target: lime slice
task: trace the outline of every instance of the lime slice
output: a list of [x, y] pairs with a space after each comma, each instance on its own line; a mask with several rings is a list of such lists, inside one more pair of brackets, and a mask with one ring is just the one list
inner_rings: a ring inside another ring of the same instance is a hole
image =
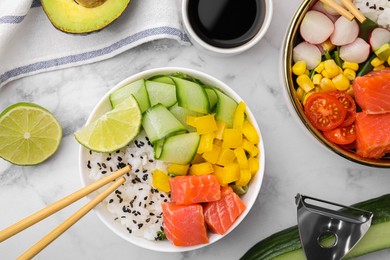
[[113, 152], [124, 147], [132, 141], [138, 134], [140, 130], [142, 114], [138, 104], [134, 97], [131, 95], [112, 110], [104, 114], [95, 121], [90, 123], [75, 133], [75, 137], [80, 144], [93, 151], [100, 152]]
[[62, 137], [62, 130], [59, 123], [53, 114], [40, 106], [31, 103], [21, 102], [10, 106], [3, 111], [0, 115], [0, 157], [14, 164], [21, 165], [35, 165], [44, 161], [54, 154], [58, 148]]

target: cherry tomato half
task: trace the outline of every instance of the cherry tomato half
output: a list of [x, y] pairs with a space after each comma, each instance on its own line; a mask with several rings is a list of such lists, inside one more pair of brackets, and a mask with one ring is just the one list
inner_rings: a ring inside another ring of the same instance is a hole
[[327, 131], [323, 131], [325, 138], [332, 142], [336, 144], [343, 145], [345, 145], [353, 143], [356, 139], [356, 135], [355, 124], [351, 124], [351, 125], [344, 127], [339, 127], [332, 130]]
[[344, 92], [340, 91], [332, 91], [326, 93], [336, 97], [344, 106], [347, 112], [346, 116], [344, 120], [341, 124], [340, 126], [342, 127], [351, 125], [355, 120], [356, 116], [356, 104], [353, 98], [348, 94]]
[[319, 93], [314, 93], [309, 96], [304, 106], [304, 112], [308, 119], [313, 125], [316, 128], [323, 131], [328, 131], [334, 129], [340, 125], [344, 121], [346, 114], [346, 110], [341, 102], [335, 97], [326, 93], [321, 93], [317, 92]]

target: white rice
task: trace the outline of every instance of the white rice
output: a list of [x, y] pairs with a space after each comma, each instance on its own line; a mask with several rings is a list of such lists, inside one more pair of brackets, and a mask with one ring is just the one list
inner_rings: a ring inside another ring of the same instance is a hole
[[366, 1], [360, 0], [355, 0], [354, 2], [356, 6], [365, 16], [374, 21], [380, 26], [389, 30], [390, 30], [390, 1], [388, 0], [364, 0]]
[[89, 177], [94, 181], [99, 179], [110, 173], [130, 164], [132, 168], [131, 172], [126, 175], [126, 182], [104, 200], [109, 212], [111, 212], [114, 220], [120, 222], [123, 226], [130, 234], [150, 240], [157, 240], [157, 231], [162, 231], [162, 214], [161, 203], [165, 201], [170, 201], [169, 194], [159, 191], [152, 186], [152, 172], [156, 169], [166, 171], [168, 166], [164, 163], [154, 159], [153, 152], [153, 148], [143, 131], [139, 135], [129, 146], [111, 154], [90, 152], [85, 164], [90, 171]]

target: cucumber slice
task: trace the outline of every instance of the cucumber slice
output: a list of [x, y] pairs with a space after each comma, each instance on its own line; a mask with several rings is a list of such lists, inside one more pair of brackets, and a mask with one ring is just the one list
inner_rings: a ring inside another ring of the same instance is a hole
[[188, 164], [192, 161], [197, 151], [200, 140], [200, 136], [194, 132], [192, 133], [188, 133], [171, 136], [165, 139], [162, 145], [159, 149], [160, 149], [161, 154], [159, 154], [158, 159], [166, 162], [180, 164], [184, 164], [182, 165]]
[[175, 85], [152, 81], [146, 81], [145, 83], [146, 87], [149, 97], [150, 105], [153, 106], [159, 103], [166, 107], [169, 107], [173, 105], [177, 102], [176, 95], [176, 89]]
[[176, 104], [169, 108], [169, 111], [185, 126], [188, 132], [195, 132], [196, 130], [195, 128], [187, 124], [186, 121], [187, 116], [201, 116], [202, 114], [192, 111], [189, 110], [185, 108], [178, 106], [177, 102]]
[[230, 129], [233, 125], [233, 119], [235, 111], [238, 105], [237, 102], [230, 97], [225, 94], [221, 91], [217, 89], [214, 89], [215, 92], [218, 98], [218, 100], [216, 108], [216, 119], [219, 121], [225, 122], [227, 125]]
[[177, 133], [186, 132], [186, 129], [166, 107], [160, 104], [157, 104], [146, 111], [143, 116], [142, 121], [142, 125], [149, 139], [152, 143]]
[[109, 95], [109, 98], [112, 108], [114, 108], [120, 103], [127, 98], [132, 94], [135, 98], [140, 108], [142, 113], [146, 111], [150, 106], [148, 94], [145, 87], [145, 82], [142, 78], [141, 80], [136, 81], [122, 87], [113, 92]]
[[156, 82], [158, 82], [168, 84], [174, 84], [173, 80], [168, 76], [162, 75], [154, 77], [153, 77], [148, 80], [150, 80]]
[[218, 100], [218, 98], [213, 88], [206, 86], [204, 88], [208, 97], [210, 109], [210, 111], [212, 111], [214, 110]]
[[209, 105], [208, 97], [204, 88], [200, 85], [196, 83], [186, 80], [175, 77], [171, 77], [175, 83], [176, 87], [176, 94], [179, 107], [180, 106], [192, 111], [204, 114], [208, 114], [210, 110]]

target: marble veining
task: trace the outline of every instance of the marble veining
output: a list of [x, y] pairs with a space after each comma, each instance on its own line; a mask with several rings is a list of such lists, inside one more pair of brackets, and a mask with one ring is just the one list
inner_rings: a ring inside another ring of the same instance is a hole
[[[39, 74], [13, 81], [0, 88], [0, 110], [15, 102], [26, 101], [40, 104], [55, 114], [63, 128], [63, 140], [57, 153], [43, 164], [32, 167], [14, 166], [0, 159], [0, 230], [20, 219], [73, 192], [81, 187], [78, 165], [78, 144], [72, 134], [83, 126], [93, 108], [106, 92], [123, 79], [143, 70], [167, 66], [187, 67], [208, 73], [230, 85], [247, 103], [252, 110], [261, 129], [265, 146], [266, 163], [264, 181], [258, 198], [248, 216], [236, 229], [223, 239], [205, 248], [185, 253], [160, 253], [137, 247], [123, 240], [108, 230], [92, 211], [38, 255], [35, 259], [168, 259], [172, 260], [187, 259], [220, 260], [237, 259], [258, 241], [280, 230], [296, 224], [296, 208], [293, 199], [297, 192], [344, 204], [350, 204], [389, 193], [390, 173], [389, 169], [372, 168], [356, 164], [329, 152], [318, 143], [291, 114], [287, 105], [279, 73], [280, 63], [280, 53], [286, 28], [300, 1], [296, 0], [290, 1], [275, 0], [273, 21], [268, 32], [259, 44], [243, 54], [227, 58], [213, 57], [191, 46], [184, 46], [172, 40], [160, 40], [144, 44], [107, 60], [92, 64]], [[0, 259], [14, 259], [64, 220], [87, 201], [83, 199], [8, 240], [0, 244]], [[389, 259], [390, 251], [386, 250], [359, 258], [379, 260]]]

